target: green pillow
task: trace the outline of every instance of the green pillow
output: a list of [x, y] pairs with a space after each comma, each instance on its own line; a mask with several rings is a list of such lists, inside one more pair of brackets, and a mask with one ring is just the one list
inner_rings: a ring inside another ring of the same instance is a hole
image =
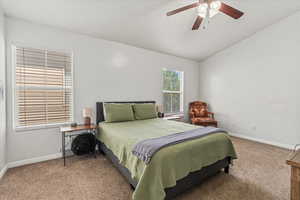
[[106, 103], [104, 104], [105, 114], [105, 121], [108, 122], [115, 122], [130, 121], [134, 120], [134, 116], [131, 104], [124, 104], [110, 103]]
[[148, 119], [157, 118], [157, 116], [155, 104], [151, 103], [146, 103], [148, 104], [134, 104], [133, 107], [135, 118], [135, 119], [139, 120]]

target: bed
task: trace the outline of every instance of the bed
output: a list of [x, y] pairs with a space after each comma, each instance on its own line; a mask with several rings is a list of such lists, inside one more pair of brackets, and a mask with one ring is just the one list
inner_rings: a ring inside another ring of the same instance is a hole
[[[218, 133], [198, 139], [185, 142], [167, 147], [157, 152], [148, 166], [131, 153], [132, 148], [135, 143], [149, 137], [158, 137], [164, 135], [197, 128], [196, 126], [180, 122], [171, 121], [158, 118], [152, 119], [113, 123], [106, 123], [104, 117], [103, 102], [97, 102], [96, 105], [97, 110], [96, 119], [99, 126], [99, 133], [97, 137], [98, 145], [99, 150], [104, 153], [107, 157], [126, 179], [135, 191], [133, 194], [133, 200], [153, 200], [172, 199], [192, 187], [201, 183], [205, 179], [216, 174], [223, 169], [225, 173], [228, 173], [231, 160], [236, 158], [236, 153], [229, 137], [224, 133]], [[107, 103], [130, 103], [134, 104], [147, 103], [151, 103], [155, 104], [155, 101], [134, 101], [132, 102], [104, 102]]]

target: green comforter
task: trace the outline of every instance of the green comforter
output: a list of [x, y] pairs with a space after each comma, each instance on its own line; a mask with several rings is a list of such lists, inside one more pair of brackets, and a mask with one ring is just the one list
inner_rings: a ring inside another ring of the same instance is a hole
[[129, 169], [133, 179], [139, 182], [133, 194], [133, 200], [163, 200], [165, 196], [164, 188], [172, 187], [176, 185], [176, 181], [185, 177], [191, 172], [199, 170], [203, 167], [210, 165], [229, 156], [236, 159], [236, 154], [232, 143], [227, 134], [223, 133], [218, 133], [193, 140], [188, 141], [167, 147], [162, 149], [154, 155], [150, 163], [147, 165], [131, 153], [134, 145], [138, 142], [148, 138], [154, 138], [198, 128], [197, 126], [184, 123], [160, 119], [149, 119], [147, 120], [139, 120], [127, 122], [111, 123], [107, 123], [103, 122], [99, 124], [100, 129], [98, 139], [104, 143], [119, 159], [122, 165]]

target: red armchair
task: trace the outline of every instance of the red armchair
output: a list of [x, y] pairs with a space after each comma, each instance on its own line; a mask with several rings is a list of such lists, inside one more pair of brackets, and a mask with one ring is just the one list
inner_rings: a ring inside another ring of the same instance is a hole
[[214, 113], [208, 111], [207, 103], [199, 101], [193, 101], [195, 102], [191, 102], [189, 106], [189, 114], [191, 123], [196, 125], [207, 126], [212, 126], [216, 127], [218, 126], [218, 122], [214, 119]]

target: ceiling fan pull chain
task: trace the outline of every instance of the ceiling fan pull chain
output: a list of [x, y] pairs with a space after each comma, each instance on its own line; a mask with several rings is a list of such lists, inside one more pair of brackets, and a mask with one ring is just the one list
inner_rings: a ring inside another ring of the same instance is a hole
[[206, 18], [205, 17], [204, 22], [202, 26], [202, 29], [205, 29], [203, 30], [207, 29], [208, 26], [210, 22], [210, 19], [208, 18]]

